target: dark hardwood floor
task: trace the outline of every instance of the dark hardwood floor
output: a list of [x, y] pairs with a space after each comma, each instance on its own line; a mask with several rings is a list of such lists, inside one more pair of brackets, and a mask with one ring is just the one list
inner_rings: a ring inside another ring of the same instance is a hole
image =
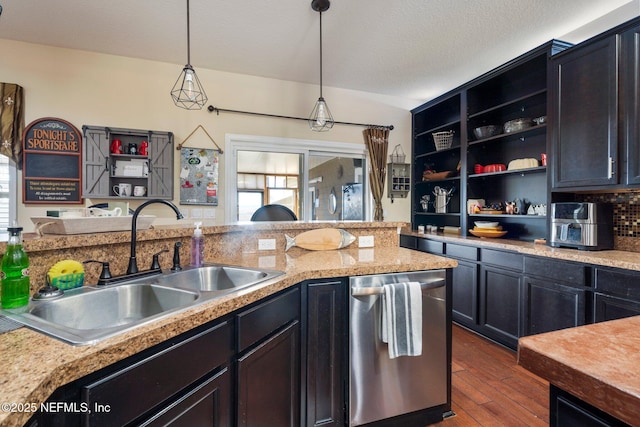
[[548, 426], [549, 407], [548, 409], [549, 387], [547, 382], [525, 370], [516, 363], [517, 354], [454, 324], [452, 347], [452, 408], [456, 415], [434, 425], [444, 427], [469, 426]]

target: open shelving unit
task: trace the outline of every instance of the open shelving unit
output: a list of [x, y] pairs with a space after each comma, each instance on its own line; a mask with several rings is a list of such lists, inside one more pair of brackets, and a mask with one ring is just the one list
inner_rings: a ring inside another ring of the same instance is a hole
[[[525, 158], [541, 159], [541, 155], [548, 152], [546, 124], [539, 124], [513, 132], [503, 132], [487, 138], [476, 139], [473, 129], [487, 125], [503, 126], [505, 122], [521, 118], [532, 119], [547, 115], [547, 80], [550, 56], [571, 45], [553, 40], [413, 110], [412, 115], [413, 140], [412, 145], [412, 226], [414, 230], [420, 225], [459, 227], [462, 235], [467, 235], [475, 220], [497, 220], [508, 232], [508, 238], [528, 240], [546, 236], [546, 215], [526, 215], [529, 205], [548, 205], [547, 167], [539, 162], [537, 166], [522, 169], [475, 174], [474, 165], [503, 164], [508, 167], [510, 161]], [[524, 201], [524, 211], [517, 215], [467, 212], [467, 199], [484, 199], [487, 205], [496, 205], [517, 200]], [[433, 191], [436, 186], [447, 190], [454, 188], [445, 213], [435, 213]], [[454, 130], [454, 138], [451, 148], [436, 151], [432, 134], [436, 132]], [[447, 178], [423, 180], [423, 173], [427, 168], [437, 172], [451, 172]], [[426, 212], [421, 202], [428, 195], [431, 201]]]

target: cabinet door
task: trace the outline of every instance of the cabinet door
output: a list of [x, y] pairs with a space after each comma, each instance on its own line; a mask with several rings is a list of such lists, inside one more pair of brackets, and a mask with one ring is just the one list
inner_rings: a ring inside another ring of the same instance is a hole
[[530, 335], [582, 325], [586, 323], [586, 290], [563, 285], [550, 281], [530, 278], [525, 276], [524, 283], [525, 283], [524, 318], [523, 324], [524, 328], [524, 335]]
[[211, 378], [185, 395], [139, 426], [143, 427], [150, 426], [205, 426], [222, 427], [231, 425], [231, 417], [230, 397], [231, 391], [230, 376], [229, 369], [225, 368]]
[[149, 132], [149, 148], [150, 166], [148, 188], [148, 196], [154, 198], [173, 199], [173, 137], [172, 133], [166, 132]]
[[598, 42], [570, 50], [553, 60], [552, 101], [550, 124], [553, 131], [552, 144], [554, 155], [551, 159], [553, 166], [552, 184], [554, 188], [598, 186], [616, 184], [618, 180], [617, 173], [617, 149], [618, 145], [617, 126], [618, 120], [617, 51], [617, 37], [613, 36]]
[[479, 320], [481, 332], [487, 336], [513, 349], [517, 348], [517, 341], [520, 335], [521, 304], [522, 298], [522, 273], [489, 266], [481, 266], [480, 301], [480, 312]]
[[478, 264], [466, 261], [458, 260], [458, 266], [452, 270], [452, 316], [453, 320], [462, 325], [472, 328], [477, 328], [478, 316]]
[[344, 388], [345, 379], [344, 362], [347, 334], [345, 307], [346, 303], [346, 290], [345, 281], [339, 281], [312, 283], [307, 285], [307, 310], [306, 393], [306, 426], [344, 426], [344, 407], [345, 403]]
[[110, 188], [109, 171], [110, 167], [109, 160], [109, 142], [106, 128], [102, 127], [83, 126], [83, 197], [108, 197], [110, 193]]
[[237, 387], [237, 416], [238, 426], [249, 427], [259, 427], [286, 426], [297, 427], [300, 423], [300, 356], [299, 321], [294, 321], [240, 358], [237, 367], [238, 382]]
[[622, 54], [621, 81], [623, 97], [623, 119], [624, 127], [623, 132], [625, 140], [627, 166], [626, 175], [626, 183], [632, 185], [640, 184], [640, 150], [638, 146], [638, 141], [640, 137], [640, 26], [626, 32], [622, 36]]
[[595, 292], [594, 297], [594, 322], [599, 322], [640, 315], [640, 301], [629, 300], [601, 294]]

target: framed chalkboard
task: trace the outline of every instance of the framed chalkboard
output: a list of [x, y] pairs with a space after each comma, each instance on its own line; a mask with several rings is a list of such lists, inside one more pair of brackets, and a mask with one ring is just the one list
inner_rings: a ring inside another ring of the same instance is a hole
[[55, 118], [41, 118], [30, 123], [26, 128], [23, 135], [23, 203], [78, 204], [83, 202], [81, 196], [81, 180], [82, 144], [80, 132], [69, 122]]

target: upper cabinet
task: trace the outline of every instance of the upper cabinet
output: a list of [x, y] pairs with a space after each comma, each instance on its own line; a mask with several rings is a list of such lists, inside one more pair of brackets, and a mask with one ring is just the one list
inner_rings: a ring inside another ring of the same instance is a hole
[[638, 110], [639, 103], [640, 19], [635, 19], [567, 50], [553, 59], [550, 90], [551, 98], [549, 123], [552, 133], [553, 155], [549, 161], [553, 165], [551, 177], [552, 189], [558, 191], [567, 191], [609, 188], [623, 188], [640, 185], [640, 154], [638, 150], [639, 125]]
[[[83, 198], [129, 198], [146, 199], [150, 198], [173, 199], [173, 134], [169, 132], [102, 127], [84, 125], [83, 130]], [[121, 196], [121, 188], [125, 191]]]
[[[448, 93], [413, 110], [413, 188], [412, 221], [415, 229], [419, 225], [430, 225], [459, 227], [465, 236], [475, 221], [499, 221], [510, 238], [529, 240], [546, 235], [546, 212], [544, 207], [547, 203], [546, 160], [547, 146], [547, 82], [550, 56], [570, 45], [553, 40]], [[451, 146], [437, 146], [438, 137], [444, 132], [453, 133]], [[472, 205], [482, 205], [487, 209], [474, 209]]]

